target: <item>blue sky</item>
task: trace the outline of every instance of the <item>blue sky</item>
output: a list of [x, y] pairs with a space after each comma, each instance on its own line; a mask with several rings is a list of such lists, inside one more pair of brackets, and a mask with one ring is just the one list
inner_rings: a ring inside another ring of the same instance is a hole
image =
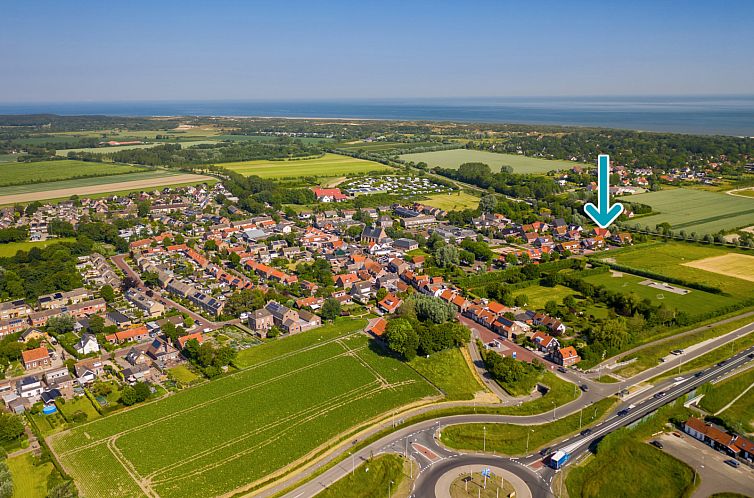
[[251, 100], [505, 96], [754, 94], [754, 1], [631, 1], [429, 2], [407, 1], [344, 2], [136, 1], [123, 2], [43, 1], [4, 3], [0, 23], [0, 102], [152, 100]]

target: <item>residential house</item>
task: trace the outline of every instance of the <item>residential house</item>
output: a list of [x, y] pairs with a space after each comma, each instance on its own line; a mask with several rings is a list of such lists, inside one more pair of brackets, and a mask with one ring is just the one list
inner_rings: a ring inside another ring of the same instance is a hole
[[45, 390], [39, 378], [35, 376], [27, 376], [17, 381], [16, 386], [18, 395], [22, 398], [26, 399], [33, 403], [38, 400], [41, 394]]
[[388, 293], [378, 304], [379, 309], [386, 313], [390, 314], [395, 313], [402, 304], [402, 300], [391, 293]]
[[100, 349], [95, 335], [85, 333], [78, 342], [74, 345], [74, 349], [81, 355], [85, 355], [99, 352]]
[[51, 361], [49, 352], [46, 347], [39, 347], [34, 349], [28, 350], [22, 352], [22, 359], [24, 367], [27, 370], [37, 368], [46, 367], [51, 365]]
[[249, 319], [249, 326], [262, 337], [266, 337], [267, 331], [273, 327], [274, 323], [274, 319], [272, 314], [267, 308], [262, 308], [251, 313]]
[[387, 325], [387, 321], [383, 318], [379, 317], [379, 318], [370, 319], [365, 329], [366, 332], [370, 333], [379, 338], [385, 333]]
[[578, 363], [581, 359], [577, 352], [573, 346], [566, 346], [568, 347], [556, 349], [552, 354], [553, 361], [558, 364], [562, 366], [567, 367]]

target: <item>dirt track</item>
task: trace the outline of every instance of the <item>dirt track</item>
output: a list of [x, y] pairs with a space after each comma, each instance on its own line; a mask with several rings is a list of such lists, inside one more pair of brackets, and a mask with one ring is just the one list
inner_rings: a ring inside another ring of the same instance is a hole
[[200, 183], [214, 178], [202, 175], [188, 174], [181, 174], [162, 177], [111, 183], [98, 185], [83, 186], [76, 188], [70, 188], [22, 193], [3, 196], [0, 196], [0, 205], [4, 205], [50, 199], [67, 198], [75, 194], [80, 196], [110, 192], [116, 192], [128, 190], [135, 190], [151, 188], [167, 185], [171, 185], [187, 183]]

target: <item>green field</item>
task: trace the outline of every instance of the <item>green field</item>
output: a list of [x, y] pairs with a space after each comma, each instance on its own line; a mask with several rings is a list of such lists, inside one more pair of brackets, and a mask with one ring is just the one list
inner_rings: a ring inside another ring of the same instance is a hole
[[[689, 293], [684, 295], [657, 289], [640, 283], [650, 279], [626, 273], [615, 272], [617, 273], [602, 273], [585, 277], [585, 281], [595, 285], [601, 285], [609, 290], [627, 294], [634, 294], [643, 299], [648, 299], [656, 306], [662, 304], [693, 315], [708, 312], [730, 304], [730, 297], [709, 293], [691, 288]], [[679, 285], [672, 285], [675, 287], [684, 288]]]
[[478, 209], [480, 198], [462, 191], [453, 191], [455, 192], [436, 194], [425, 197], [427, 198], [418, 202], [424, 204], [448, 211], [471, 209]]
[[361, 151], [372, 152], [384, 152], [405, 149], [413, 149], [423, 147], [435, 147], [441, 144], [434, 142], [413, 142], [409, 143], [401, 142], [360, 142], [356, 143], [342, 144], [337, 145], [337, 149], [339, 149], [351, 152]]
[[332, 330], [326, 327], [254, 347], [241, 359], [248, 366], [241, 371], [132, 409], [124, 410], [49, 438], [49, 442], [66, 470], [75, 480], [84, 494], [90, 496], [130, 497], [153, 493], [163, 497], [204, 496], [225, 494], [267, 479], [276, 471], [307, 455], [362, 423], [397, 407], [438, 393], [412, 370], [398, 360], [377, 354], [369, 347], [369, 338], [358, 331], [366, 321], [343, 321]]
[[54, 467], [52, 463], [48, 462], [35, 466], [32, 453], [26, 453], [19, 456], [8, 458], [6, 462], [11, 473], [13, 482], [14, 489], [13, 498], [45, 498], [47, 495], [47, 479]]
[[636, 221], [641, 227], [648, 226], [653, 227], [658, 224], [667, 222], [676, 233], [683, 229], [687, 234], [694, 232], [700, 235], [717, 233], [721, 230], [731, 230], [742, 227], [754, 225], [754, 199], [728, 195], [723, 193], [679, 188], [630, 196], [630, 200], [649, 205], [659, 214], [642, 217]]
[[[408, 476], [404, 471], [404, 461], [400, 456], [393, 454], [384, 454], [357, 466], [352, 476], [350, 473], [315, 496], [319, 498], [381, 498], [387, 495], [389, 490], [396, 496], [401, 496], [400, 491], [402, 483], [408, 480]], [[387, 485], [392, 482], [389, 489]]]
[[751, 389], [730, 406], [718, 414], [725, 406], [739, 396], [754, 383], [754, 369], [749, 369], [726, 379], [716, 384], [709, 385], [704, 396], [699, 403], [700, 407], [712, 415], [716, 415], [740, 433], [754, 433], [754, 393]]
[[479, 162], [487, 164], [494, 173], [499, 172], [501, 165], [511, 166], [516, 174], [540, 174], [555, 170], [569, 169], [581, 163], [562, 160], [551, 160], [528, 157], [522, 155], [506, 154], [466, 149], [453, 149], [449, 150], [401, 155], [400, 159], [416, 163], [425, 162], [431, 167], [441, 167], [447, 169], [457, 169], [462, 163]]
[[653, 242], [610, 251], [608, 260], [612, 260], [621, 265], [635, 268], [648, 270], [663, 275], [702, 283], [719, 288], [724, 292], [738, 299], [750, 298], [754, 292], [754, 282], [683, 265], [690, 262], [716, 256], [724, 255], [735, 251], [721, 247], [707, 246], [677, 242]]
[[548, 287], [537, 285], [533, 285], [514, 292], [514, 296], [523, 295], [527, 296], [527, 306], [536, 309], [543, 309], [548, 301], [553, 300], [560, 304], [565, 297], [569, 295], [577, 295], [577, 292], [567, 287], [561, 285], [557, 285], [553, 287]]
[[[160, 145], [164, 145], [172, 142], [157, 142], [157, 143], [116, 146], [96, 147], [85, 148], [61, 149], [56, 151], [56, 155], [65, 157], [71, 152], [81, 152], [97, 154], [104, 154], [113, 153], [126, 150], [151, 148]], [[182, 148], [186, 148], [199, 145], [216, 144], [218, 140], [207, 140], [203, 141], [191, 141], [175, 142], [181, 144]]]
[[298, 159], [283, 161], [260, 160], [223, 163], [216, 165], [247, 176], [255, 175], [265, 178], [310, 177], [325, 177], [340, 176], [357, 173], [381, 172], [393, 170], [386, 166], [375, 162], [328, 153], [321, 157], [309, 159]]
[[13, 257], [19, 250], [27, 251], [32, 248], [35, 247], [43, 248], [49, 245], [60, 242], [72, 242], [76, 240], [72, 238], [59, 238], [55, 239], [51, 239], [44, 241], [32, 242], [28, 241], [24, 242], [15, 242], [0, 244], [0, 257]]
[[550, 423], [535, 425], [525, 425], [498, 423], [475, 423], [452, 425], [445, 427], [442, 432], [442, 441], [446, 446], [460, 450], [481, 451], [485, 448], [489, 452], [494, 452], [506, 455], [525, 455], [551, 443], [555, 440], [581, 429], [600, 419], [613, 405], [615, 399], [605, 398], [585, 409], [581, 415], [582, 427], [579, 426], [580, 414], [576, 413]]
[[110, 164], [72, 160], [54, 160], [56, 161], [22, 162], [0, 164], [0, 187], [30, 183], [38, 183], [62, 180], [85, 176], [91, 177], [98, 176], [118, 175], [124, 173], [133, 173], [146, 171], [143, 169], [128, 165]]
[[445, 393], [447, 400], [466, 400], [474, 398], [475, 393], [484, 390], [472, 372], [460, 349], [455, 348], [436, 353], [426, 357], [418, 356], [408, 364]]
[[586, 463], [570, 470], [566, 480], [568, 495], [572, 498], [619, 498], [632, 497], [655, 498], [674, 498], [690, 496], [693, 489], [693, 471], [689, 466], [658, 449], [646, 443], [625, 436], [618, 441], [611, 441], [609, 447], [605, 440], [599, 445], [597, 456], [589, 459]]
[[[268, 135], [246, 135], [224, 134], [210, 137], [214, 140], [219, 141], [232, 141], [236, 142], [241, 141], [272, 142], [274, 142], [287, 137]], [[289, 137], [293, 140], [300, 141], [305, 144], [315, 144], [332, 142], [334, 140], [330, 138], [310, 137]]]

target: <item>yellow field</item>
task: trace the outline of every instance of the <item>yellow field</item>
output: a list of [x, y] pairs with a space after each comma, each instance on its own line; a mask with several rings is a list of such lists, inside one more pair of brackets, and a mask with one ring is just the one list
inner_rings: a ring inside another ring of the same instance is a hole
[[706, 258], [685, 263], [683, 265], [724, 275], [738, 278], [754, 282], [754, 256], [745, 255], [736, 253], [732, 253], [724, 255]]
[[256, 175], [262, 178], [320, 177], [330, 177], [341, 176], [353, 173], [365, 173], [392, 170], [389, 167], [376, 162], [328, 153], [320, 157], [308, 159], [299, 159], [280, 161], [259, 160], [223, 163], [217, 165], [246, 176]]
[[455, 192], [436, 194], [428, 196], [426, 200], [418, 201], [424, 204], [448, 211], [470, 209], [476, 209], [479, 204], [479, 197], [463, 192], [456, 191]]

